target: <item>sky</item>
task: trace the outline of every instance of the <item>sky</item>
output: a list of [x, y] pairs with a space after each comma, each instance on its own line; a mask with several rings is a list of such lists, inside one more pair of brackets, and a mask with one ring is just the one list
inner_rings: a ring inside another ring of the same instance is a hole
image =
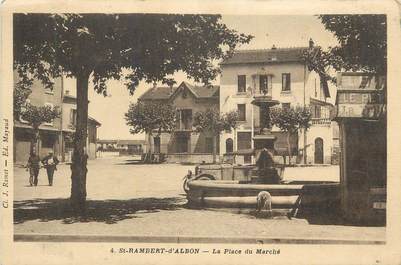
[[[254, 16], [237, 16], [223, 16], [221, 21], [226, 24], [228, 28], [237, 30], [238, 32], [253, 35], [254, 37], [249, 44], [243, 45], [238, 49], [269, 49], [274, 45], [278, 48], [307, 46], [310, 38], [314, 40], [315, 44], [326, 48], [330, 46], [334, 46], [338, 43], [331, 32], [326, 31], [324, 27], [316, 16]], [[120, 81], [111, 80], [107, 82], [109, 96], [107, 97], [95, 93], [91, 84], [89, 87], [89, 115], [99, 121], [102, 125], [98, 129], [98, 139], [144, 139], [144, 134], [139, 134], [135, 135], [131, 134], [124, 118], [124, 113], [126, 113], [131, 102], [136, 102], [137, 98], [153, 85], [141, 83], [132, 97], [124, 85], [124, 80]], [[71, 79], [65, 79], [65, 89], [69, 90], [71, 94], [75, 94], [75, 81]], [[174, 77], [177, 84], [186, 81], [193, 83], [191, 80], [186, 79], [184, 73], [177, 73]], [[219, 84], [218, 78], [212, 83]]]

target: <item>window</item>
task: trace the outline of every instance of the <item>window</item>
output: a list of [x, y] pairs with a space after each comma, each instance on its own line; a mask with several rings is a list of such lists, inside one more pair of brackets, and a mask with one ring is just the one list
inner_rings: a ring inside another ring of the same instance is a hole
[[260, 93], [263, 94], [268, 94], [269, 87], [268, 76], [266, 75], [260, 75], [259, 80]]
[[226, 153], [232, 153], [233, 151], [233, 140], [230, 138], [229, 137], [226, 141]]
[[314, 108], [313, 114], [314, 118], [321, 118], [321, 106], [315, 105]]
[[246, 121], [246, 105], [244, 104], [239, 104], [237, 105], [238, 111], [237, 109], [238, 113], [238, 117], [239, 121]]
[[44, 148], [53, 148], [55, 141], [54, 137], [50, 135], [45, 134], [41, 136], [41, 147]]
[[291, 103], [282, 103], [282, 109], [285, 110], [289, 110], [291, 106]]
[[176, 115], [176, 129], [187, 130], [191, 130], [192, 128], [192, 109], [184, 109], [180, 110], [177, 110]]
[[208, 153], [213, 153], [213, 138], [211, 137], [206, 137], [205, 140], [205, 152]]
[[182, 122], [183, 129], [192, 129], [192, 109], [183, 109], [181, 114]]
[[252, 139], [251, 132], [238, 132], [237, 137], [237, 149], [239, 150], [250, 149], [251, 147], [251, 141]]
[[[52, 103], [45, 103], [44, 106], [49, 106], [52, 110], [53, 108], [54, 107]], [[44, 123], [44, 125], [52, 126], [53, 124], [53, 119], [52, 121], [48, 123]]]
[[290, 91], [291, 89], [291, 78], [290, 73], [283, 73], [282, 76], [282, 91]]
[[71, 109], [70, 112], [70, 124], [74, 126], [76, 126], [77, 122], [77, 110], [75, 109]]
[[246, 75], [238, 75], [238, 92], [241, 93], [245, 93], [246, 91]]

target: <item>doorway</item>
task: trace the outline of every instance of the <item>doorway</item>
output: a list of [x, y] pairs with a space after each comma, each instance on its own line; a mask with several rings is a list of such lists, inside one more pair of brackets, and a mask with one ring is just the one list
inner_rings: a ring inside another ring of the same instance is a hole
[[314, 159], [314, 163], [317, 164], [323, 164], [324, 160], [323, 145], [323, 139], [319, 137], [315, 139], [315, 144]]

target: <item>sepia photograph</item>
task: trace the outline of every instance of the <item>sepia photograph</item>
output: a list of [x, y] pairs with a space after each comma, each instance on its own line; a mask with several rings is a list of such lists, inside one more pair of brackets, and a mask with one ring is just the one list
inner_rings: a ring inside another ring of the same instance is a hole
[[[269, 259], [282, 254], [281, 245], [318, 246], [323, 245], [379, 247], [387, 244], [388, 209], [388, 128], [387, 105], [389, 16], [384, 12], [289, 14], [238, 14], [191, 12], [12, 12], [12, 21], [12, 116], [3, 120], [2, 132], [9, 132], [9, 150], [3, 155], [13, 177], [2, 179], [3, 184], [12, 182], [13, 191], [8, 203], [12, 206], [12, 239], [13, 243], [113, 243], [105, 250], [111, 255], [160, 254], [203, 255], [261, 255]], [[348, 264], [361, 264], [366, 261], [354, 259]], [[214, 247], [215, 244], [230, 244], [231, 247]], [[133, 243], [130, 247], [116, 243]], [[247, 243], [248, 249], [240, 248]]]

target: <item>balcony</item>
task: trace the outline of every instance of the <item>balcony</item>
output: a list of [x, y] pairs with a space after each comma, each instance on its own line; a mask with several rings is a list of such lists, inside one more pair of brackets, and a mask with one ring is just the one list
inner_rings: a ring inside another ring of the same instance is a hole
[[331, 119], [329, 118], [312, 118], [311, 121], [312, 125], [325, 126], [330, 126], [331, 124]]

